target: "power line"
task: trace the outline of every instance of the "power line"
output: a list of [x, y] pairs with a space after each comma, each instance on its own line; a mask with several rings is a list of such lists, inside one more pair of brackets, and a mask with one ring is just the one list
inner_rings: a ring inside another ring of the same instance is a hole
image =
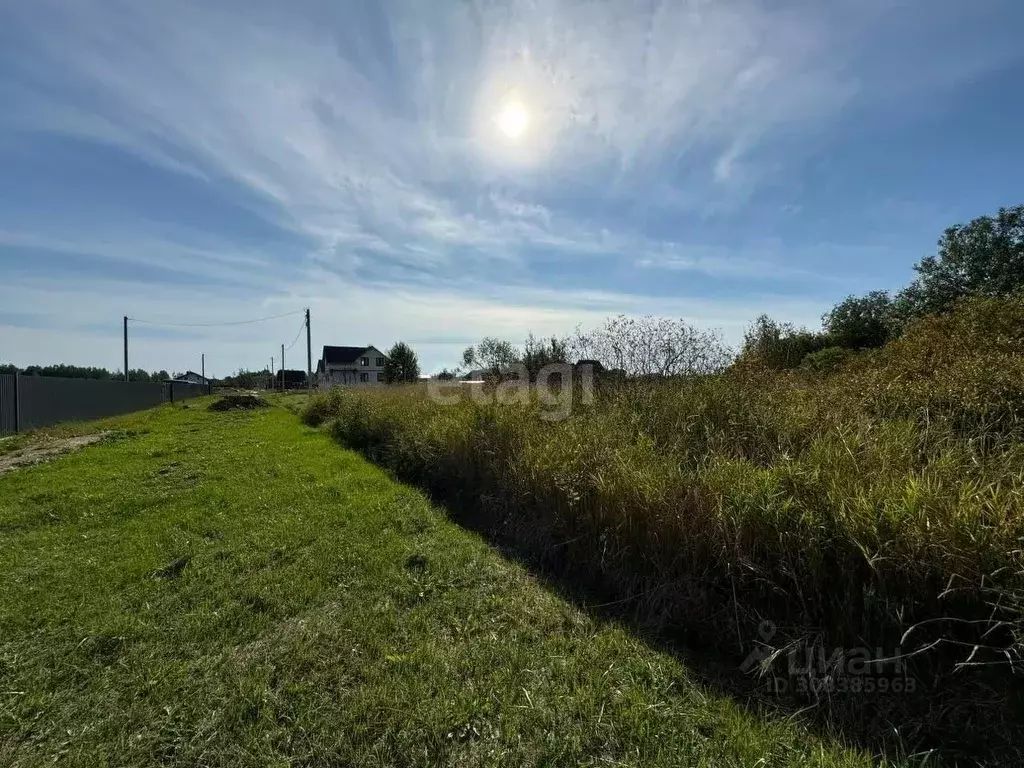
[[289, 351], [293, 347], [294, 347], [302, 333], [302, 332], [305, 327], [306, 323], [306, 319], [304, 317], [296, 336], [292, 343], [286, 347], [285, 351]]
[[211, 327], [232, 326], [256, 323], [292, 316], [304, 313], [304, 309], [277, 315], [247, 320], [216, 323], [167, 323], [136, 318], [128, 317], [128, 321], [163, 327]]

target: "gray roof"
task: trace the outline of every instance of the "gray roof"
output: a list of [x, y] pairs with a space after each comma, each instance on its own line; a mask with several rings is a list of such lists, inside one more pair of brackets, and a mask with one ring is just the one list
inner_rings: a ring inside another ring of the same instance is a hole
[[354, 363], [357, 359], [368, 347], [340, 346], [324, 346], [322, 358], [327, 364], [345, 364]]
[[351, 346], [324, 346], [321, 360], [329, 364], [354, 364], [362, 354], [367, 350], [373, 348], [372, 345], [359, 347]]

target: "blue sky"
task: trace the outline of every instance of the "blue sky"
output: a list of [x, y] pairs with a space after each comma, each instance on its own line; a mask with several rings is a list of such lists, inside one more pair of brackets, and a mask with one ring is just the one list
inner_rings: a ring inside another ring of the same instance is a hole
[[[237, 2], [34, 1], [0, 6], [0, 359], [21, 364], [60, 362], [120, 367], [122, 315], [173, 323], [222, 323], [312, 307], [314, 345], [412, 342], [427, 370], [455, 364], [466, 342], [491, 334], [511, 339], [567, 332], [619, 313], [675, 316], [719, 329], [732, 342], [758, 313], [817, 328], [821, 313], [846, 294], [901, 287], [947, 225], [1020, 202], [1024, 112], [1024, 6], [1015, 0], [792, 0], [680, 0], [676, 2]], [[196, 369], [201, 352], [214, 375], [263, 366], [300, 328], [295, 316], [260, 324], [214, 328], [132, 327], [132, 367]]]

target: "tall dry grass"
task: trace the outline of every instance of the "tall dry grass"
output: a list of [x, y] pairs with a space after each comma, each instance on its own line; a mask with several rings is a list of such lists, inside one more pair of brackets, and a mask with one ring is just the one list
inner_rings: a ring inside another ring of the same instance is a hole
[[[432, 403], [422, 387], [331, 394], [313, 399], [304, 414], [309, 423], [329, 422], [337, 438], [409, 481], [422, 486], [479, 525], [514, 542], [549, 567], [599, 590], [643, 623], [713, 645], [740, 659], [753, 650], [870, 648], [873, 658], [899, 655], [903, 663], [877, 667], [915, 681], [916, 694], [826, 698], [819, 702], [859, 728], [902, 727], [905, 739], [1013, 740], [1021, 718], [1015, 675], [1021, 647], [1024, 582], [1024, 299], [967, 301], [950, 316], [927, 318], [882, 350], [856, 356], [831, 373], [771, 372], [747, 361], [718, 376], [625, 382], [603, 387], [595, 401], [559, 423], [541, 420], [539, 404]], [[815, 674], [844, 672], [841, 662]], [[764, 620], [776, 628], [766, 636]]]

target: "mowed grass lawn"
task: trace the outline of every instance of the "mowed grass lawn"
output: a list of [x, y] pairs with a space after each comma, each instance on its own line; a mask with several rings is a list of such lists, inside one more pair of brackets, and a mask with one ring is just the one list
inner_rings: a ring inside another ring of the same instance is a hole
[[112, 438], [54, 461], [0, 477], [0, 765], [332, 765], [341, 766], [510, 765], [863, 766], [871, 761], [776, 715], [752, 712], [698, 684], [680, 662], [567, 603], [427, 501], [281, 408], [218, 414], [195, 402], [113, 420]]

